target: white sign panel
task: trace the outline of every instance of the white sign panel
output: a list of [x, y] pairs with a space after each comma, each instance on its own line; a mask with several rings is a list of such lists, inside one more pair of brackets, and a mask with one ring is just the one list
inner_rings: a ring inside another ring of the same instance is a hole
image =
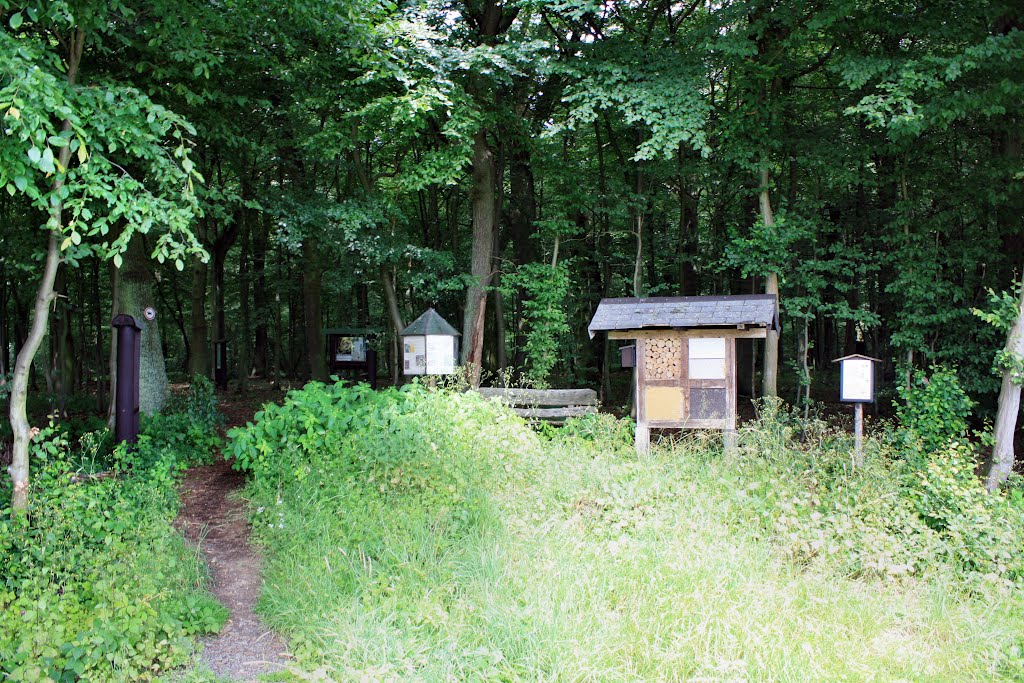
[[873, 402], [873, 361], [867, 359], [855, 358], [841, 360], [841, 385], [840, 400], [848, 402]]
[[430, 375], [445, 375], [453, 373], [455, 366], [453, 337], [445, 335], [427, 335], [426, 340], [426, 373]]
[[424, 336], [407, 336], [403, 338], [403, 370], [405, 375], [419, 375], [426, 373], [426, 340]]
[[725, 338], [690, 338], [688, 346], [688, 370], [690, 379], [722, 379], [726, 378], [725, 357]]

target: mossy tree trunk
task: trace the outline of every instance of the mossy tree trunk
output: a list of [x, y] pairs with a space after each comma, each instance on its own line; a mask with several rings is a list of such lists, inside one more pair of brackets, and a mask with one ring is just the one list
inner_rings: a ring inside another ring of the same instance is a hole
[[[114, 302], [114, 314], [128, 314], [137, 320], [142, 328], [140, 343], [139, 392], [140, 410], [148, 415], [160, 412], [169, 398], [169, 386], [158, 321], [146, 321], [145, 310], [150, 307], [157, 309], [157, 305], [151, 264], [142, 235], [135, 235], [131, 241], [118, 276]], [[116, 372], [112, 379], [111, 402], [116, 395]], [[116, 335], [112, 335], [112, 354], [116, 354]]]

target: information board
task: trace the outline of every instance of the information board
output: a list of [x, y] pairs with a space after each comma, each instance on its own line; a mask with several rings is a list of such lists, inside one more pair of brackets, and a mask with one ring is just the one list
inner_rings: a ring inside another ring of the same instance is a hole
[[453, 337], [445, 335], [427, 335], [426, 340], [426, 374], [433, 375], [442, 375], [453, 374], [455, 367]]
[[872, 360], [864, 358], [849, 358], [841, 361], [841, 385], [840, 400], [846, 402], [873, 402], [873, 393], [874, 365]]
[[426, 370], [426, 341], [424, 336], [404, 336], [403, 362], [403, 370], [405, 375], [416, 375], [425, 374]]

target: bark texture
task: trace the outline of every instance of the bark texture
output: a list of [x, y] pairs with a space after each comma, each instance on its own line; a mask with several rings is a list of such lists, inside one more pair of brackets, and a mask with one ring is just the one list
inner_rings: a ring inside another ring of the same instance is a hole
[[[1002, 381], [994, 430], [995, 443], [993, 449], [991, 465], [986, 480], [986, 488], [990, 491], [997, 489], [1006, 481], [1014, 466], [1014, 435], [1020, 410], [1021, 384], [1022, 378], [1016, 375], [1012, 367], [1003, 368]], [[1024, 283], [1022, 288], [1017, 319], [1008, 336], [1005, 352], [1018, 360], [1024, 360]]]
[[496, 206], [495, 197], [495, 179], [496, 167], [494, 155], [486, 140], [486, 132], [482, 130], [475, 135], [474, 146], [472, 207], [473, 236], [471, 262], [472, 283], [467, 291], [463, 334], [462, 363], [470, 367], [471, 381], [474, 387], [479, 386], [483, 351], [485, 315], [486, 311], [486, 289], [489, 283], [493, 254]]
[[[170, 394], [159, 324], [158, 320], [147, 321], [144, 314], [147, 307], [155, 308], [158, 316], [165, 314], [158, 310], [149, 258], [141, 235], [135, 235], [132, 239], [119, 275], [115, 304], [115, 315], [122, 313], [130, 315], [136, 319], [142, 328], [141, 336], [139, 377], [140, 385], [139, 397], [141, 411], [148, 415], [160, 412], [166, 403]], [[116, 354], [116, 334], [112, 338], [112, 352]]]
[[[779, 344], [778, 333], [775, 329], [769, 329], [765, 338], [764, 351], [763, 385], [762, 394], [767, 397], [777, 397], [777, 387]], [[774, 217], [769, 194], [769, 173], [767, 167], [761, 170], [760, 184], [759, 203], [762, 220], [766, 226], [771, 227], [775, 225]], [[779, 283], [777, 273], [766, 273], [765, 280], [765, 293], [779, 296]]]
[[305, 340], [311, 380], [326, 381], [327, 377], [322, 329], [321, 310], [322, 273], [319, 262], [317, 242], [313, 237], [307, 237], [303, 244], [303, 307]]

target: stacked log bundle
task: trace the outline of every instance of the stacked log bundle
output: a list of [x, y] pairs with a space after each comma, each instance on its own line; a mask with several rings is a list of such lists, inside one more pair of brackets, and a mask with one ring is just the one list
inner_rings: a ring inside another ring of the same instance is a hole
[[682, 339], [650, 339], [645, 341], [645, 374], [647, 380], [666, 380], [679, 378], [682, 365]]

